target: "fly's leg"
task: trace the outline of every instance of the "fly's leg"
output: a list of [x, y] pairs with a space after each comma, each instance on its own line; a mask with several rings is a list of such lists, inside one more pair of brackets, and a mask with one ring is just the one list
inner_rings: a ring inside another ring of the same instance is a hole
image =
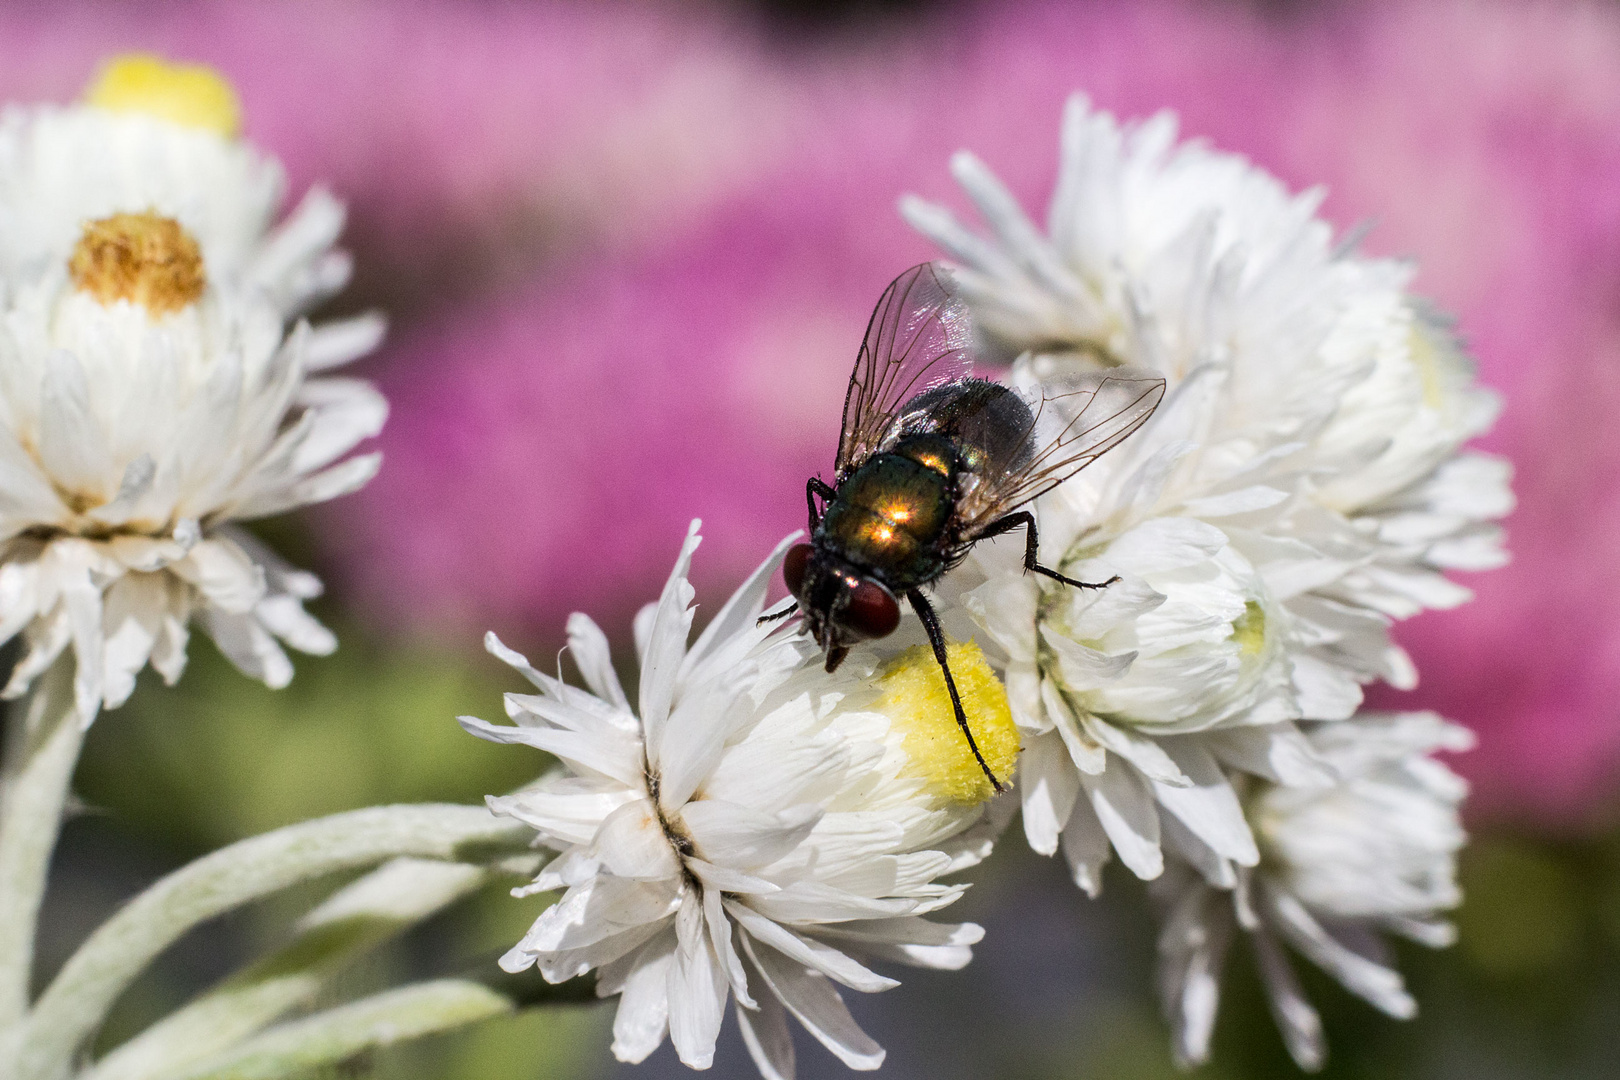
[[759, 616], [756, 620], [756, 626], [784, 619], [798, 613], [799, 605], [795, 602], [782, 611]]
[[1037, 527], [1032, 512], [1020, 511], [1005, 516], [992, 523], [974, 537], [974, 541], [991, 538], [1027, 526], [1024, 565], [1026, 571], [1032, 571], [1071, 586], [1088, 589], [1104, 588], [1119, 581], [1120, 577], [1116, 575], [1106, 581], [1098, 583], [1085, 582], [1065, 576], [1052, 569], [1039, 565], [1037, 561], [1038, 541]]
[[830, 502], [836, 495], [835, 489], [827, 484], [818, 476], [812, 476], [807, 480], [806, 493], [809, 516], [809, 531], [813, 534], [820, 524], [821, 512], [816, 503], [815, 496], [820, 495], [824, 504]]
[[942, 672], [954, 710], [956, 720], [976, 760], [998, 794], [1007, 789], [996, 777], [982, 754], [968, 725], [956, 686], [948, 666], [945, 640], [936, 614], [925, 596], [917, 589], [911, 589], [906, 594], [909, 601], [923, 623], [935, 656]]

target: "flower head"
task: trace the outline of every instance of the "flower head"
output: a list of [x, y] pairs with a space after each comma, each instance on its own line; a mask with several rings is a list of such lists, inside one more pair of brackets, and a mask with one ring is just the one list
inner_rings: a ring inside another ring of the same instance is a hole
[[1247, 802], [1261, 849], [1260, 864], [1231, 892], [1214, 889], [1194, 870], [1180, 865], [1154, 885], [1167, 919], [1160, 940], [1160, 984], [1165, 1007], [1174, 1027], [1177, 1058], [1189, 1065], [1207, 1059], [1225, 956], [1238, 929], [1250, 941], [1277, 1020], [1292, 1055], [1303, 1069], [1318, 1069], [1326, 1058], [1319, 1017], [1302, 993], [1282, 947], [1286, 945], [1376, 1007], [1396, 1018], [1412, 1017], [1417, 1008], [1389, 960], [1379, 933], [1387, 931], [1435, 948], [1449, 943], [1455, 935], [1441, 914], [1461, 901], [1456, 882], [1456, 854], [1465, 839], [1456, 811], [1467, 785], [1431, 754], [1470, 748], [1472, 734], [1429, 713], [1366, 714], [1350, 722], [1318, 725], [1307, 738], [1337, 779], [1311, 788], [1261, 784]]
[[[239, 106], [229, 82], [204, 67], [168, 65], [150, 56], [134, 55], [109, 62], [80, 105], [8, 106], [0, 118], [0, 278], [25, 281], [68, 258], [80, 241], [84, 223], [123, 214], [151, 213], [177, 222], [201, 249], [211, 282], [225, 290], [258, 292], [285, 317], [301, 313], [341, 289], [352, 271], [349, 256], [333, 246], [344, 224], [344, 206], [323, 189], [313, 188], [283, 222], [275, 223], [286, 183], [280, 164], [237, 136]], [[367, 352], [381, 334], [379, 321], [373, 317], [331, 328], [322, 344], [337, 348], [351, 338], [350, 355], [334, 354], [333, 364]]]
[[[982, 859], [990, 841], [974, 829], [989, 791], [946, 703], [927, 681], [933, 655], [902, 654], [884, 663], [863, 647], [833, 676], [823, 671], [812, 641], [758, 622], [767, 584], [787, 542], [733, 595], [695, 642], [687, 642], [694, 612], [687, 570], [698, 539], [695, 523], [661, 598], [635, 619], [641, 675], [635, 711], [612, 668], [603, 632], [583, 614], [569, 620], [569, 644], [588, 691], [538, 672], [492, 637], [488, 647], [527, 676], [540, 693], [506, 696], [513, 727], [463, 717], [464, 726], [482, 737], [543, 748], [561, 759], [564, 768], [516, 794], [490, 800], [491, 809], [534, 826], [542, 843], [561, 853], [524, 892], [567, 889], [501, 962], [510, 971], [536, 966], [549, 981], [562, 981], [596, 969], [600, 996], [619, 995], [613, 1050], [621, 1060], [640, 1061], [669, 1036], [683, 1062], [708, 1067], [728, 997], [734, 997], [745, 1039], [764, 1076], [791, 1077], [794, 1063], [785, 1018], [790, 1013], [850, 1068], [876, 1068], [884, 1054], [851, 1020], [834, 984], [869, 993], [897, 985], [862, 962], [873, 959], [937, 968], [962, 967], [982, 932], [977, 926], [937, 924], [920, 917], [951, 904], [966, 887], [935, 880]], [[981, 659], [965, 649], [953, 669], [971, 697], [980, 745], [1016, 752], [1016, 735], [998, 685]]]
[[[0, 133], [0, 247], [17, 259], [5, 265], [0, 292], [0, 640], [22, 633], [27, 648], [5, 693], [17, 695], [71, 643], [77, 658], [76, 697], [83, 720], [124, 701], [148, 660], [171, 682], [183, 668], [188, 625], [193, 614], [238, 667], [278, 687], [292, 674], [278, 640], [308, 652], [327, 653], [336, 643], [300, 606], [321, 591], [318, 580], [290, 568], [232, 523], [324, 500], [359, 487], [376, 471], [377, 456], [344, 457], [381, 428], [387, 405], [369, 385], [353, 379], [308, 379], [312, 370], [351, 358], [375, 343], [374, 325], [284, 329], [287, 310], [267, 288], [249, 285], [232, 261], [232, 237], [263, 237], [264, 217], [249, 208], [259, 184], [227, 164], [259, 159], [215, 130], [193, 130], [168, 119], [83, 107], [52, 113], [12, 113]], [[106, 124], [112, 153], [85, 133]]]
[[978, 560], [984, 583], [963, 597], [1004, 653], [1015, 716], [1031, 738], [1024, 787], [1026, 835], [1038, 851], [1065, 849], [1080, 885], [1092, 892], [1111, 847], [1139, 877], [1155, 877], [1164, 867], [1162, 839], [1222, 888], [1260, 856], [1230, 775], [1247, 773], [1281, 784], [1313, 782], [1323, 772], [1295, 723], [1349, 718], [1361, 703], [1360, 685], [1378, 678], [1409, 688], [1416, 671], [1387, 633], [1390, 620], [1467, 596], [1438, 571], [1501, 561], [1494, 520], [1510, 507], [1505, 464], [1458, 448], [1492, 422], [1495, 398], [1473, 384], [1465, 358], [1426, 308], [1406, 294], [1407, 265], [1357, 256], [1315, 215], [1322, 193], [1294, 194], [1242, 158], [1177, 140], [1169, 114], [1125, 127], [1075, 97], [1065, 115], [1061, 172], [1044, 237], [981, 163], [962, 153], [952, 166], [994, 235], [979, 238], [939, 208], [908, 199], [904, 214], [961, 262], [956, 278], [992, 344], [1019, 355], [1009, 378], [1039, 388], [1082, 371], [1131, 364], [1164, 375], [1170, 393], [1143, 431], [1040, 501], [1043, 560], [1085, 580], [1121, 579], [1107, 591], [1085, 594], [1027, 580], [1011, 561], [988, 554]]

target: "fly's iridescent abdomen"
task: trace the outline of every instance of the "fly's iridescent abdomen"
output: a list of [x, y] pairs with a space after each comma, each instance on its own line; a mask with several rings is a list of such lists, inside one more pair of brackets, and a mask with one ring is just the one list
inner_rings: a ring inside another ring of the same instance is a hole
[[899, 420], [901, 444], [920, 435], [931, 435], [948, 440], [954, 449], [957, 471], [982, 475], [992, 470], [1013, 472], [1023, 468], [1032, 451], [1029, 436], [1034, 420], [1028, 404], [1008, 387], [983, 380], [970, 378], [949, 382], [925, 391], [909, 401]]

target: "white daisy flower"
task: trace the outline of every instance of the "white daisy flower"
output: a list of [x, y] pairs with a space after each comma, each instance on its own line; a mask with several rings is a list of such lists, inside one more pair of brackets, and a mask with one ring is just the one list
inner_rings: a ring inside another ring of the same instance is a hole
[[[209, 68], [169, 65], [147, 55], [129, 55], [108, 63], [81, 105], [8, 106], [0, 118], [0, 280], [31, 281], [69, 259], [86, 223], [122, 213], [154, 213], [177, 221], [200, 247], [211, 284], [221, 291], [256, 293], [290, 319], [341, 290], [353, 268], [347, 252], [333, 248], [344, 224], [344, 206], [326, 190], [314, 187], [283, 222], [275, 223], [287, 183], [281, 164], [238, 137], [239, 111], [234, 89]], [[338, 365], [370, 351], [380, 340], [384, 324], [378, 315], [366, 315], [317, 328], [306, 347], [310, 370]]]
[[[588, 692], [541, 673], [491, 637], [489, 649], [525, 674], [540, 693], [506, 696], [512, 727], [463, 717], [464, 726], [484, 738], [534, 746], [560, 757], [563, 768], [516, 795], [488, 800], [492, 809], [535, 827], [540, 842], [562, 853], [523, 893], [566, 889], [501, 963], [512, 972], [534, 965], [554, 983], [596, 971], [600, 996], [620, 996], [612, 1050], [621, 1061], [641, 1061], [668, 1037], [687, 1066], [708, 1068], [728, 997], [733, 997], [744, 1038], [763, 1076], [782, 1079], [795, 1073], [789, 1013], [851, 1069], [875, 1069], [885, 1054], [850, 1018], [837, 987], [880, 992], [897, 984], [865, 965], [873, 960], [955, 970], [968, 962], [981, 928], [922, 919], [954, 901], [966, 887], [936, 880], [987, 855], [989, 825], [973, 830], [992, 791], [958, 729], [932, 654], [917, 648], [880, 665], [872, 652], [858, 648], [834, 676], [824, 672], [813, 641], [757, 622], [768, 582], [792, 536], [734, 594], [690, 647], [693, 591], [685, 575], [698, 539], [695, 522], [661, 598], [635, 619], [641, 673], [636, 710], [612, 669], [605, 636], [584, 614], [569, 619], [569, 645]], [[951, 661], [981, 748], [1002, 776], [1016, 760], [1018, 738], [999, 685], [976, 648], [958, 645]]]
[[[1226, 770], [1237, 767], [1277, 779], [1308, 778], [1318, 772], [1293, 723], [1299, 717], [1343, 718], [1360, 704], [1358, 676], [1336, 661], [1349, 632], [1323, 642], [1298, 613], [1296, 550], [1253, 542], [1254, 527], [1272, 521], [1294, 498], [1267, 482], [1265, 457], [1219, 484], [1203, 485], [1197, 475], [1207, 451], [1195, 439], [1224, 379], [1210, 368], [1178, 386], [1142, 431], [1047, 496], [1040, 505], [1043, 559], [1073, 578], [1113, 584], [1094, 590], [1048, 586], [1001, 552], [982, 548], [958, 576], [961, 602], [988, 633], [1004, 666], [1014, 716], [1027, 737], [1022, 792], [1026, 837], [1036, 851], [1051, 855], [1061, 846], [1081, 887], [1094, 896], [1112, 849], [1137, 876], [1151, 879], [1164, 870], [1163, 839], [1197, 851], [1212, 880], [1230, 887], [1237, 866], [1253, 866], [1259, 855]], [[1019, 362], [1014, 381], [1056, 380], [1077, 360], [1041, 356]], [[1383, 622], [1371, 615], [1348, 631], [1374, 634], [1371, 648], [1382, 646]]]
[[313, 336], [305, 324], [284, 338], [281, 313], [256, 294], [217, 288], [197, 240], [176, 220], [151, 211], [119, 214], [86, 223], [68, 256], [14, 282], [0, 317], [0, 641], [22, 633], [26, 651], [4, 693], [16, 697], [71, 644], [77, 658], [75, 694], [82, 721], [125, 700], [148, 660], [171, 683], [184, 666], [188, 623], [193, 615], [239, 668], [275, 687], [287, 683], [292, 669], [277, 639], [305, 652], [326, 653], [336, 646], [331, 634], [303, 611], [302, 601], [321, 593], [314, 576], [291, 569], [231, 523], [318, 502], [355, 489], [375, 474], [379, 456], [343, 457], [384, 423], [386, 403], [370, 385], [354, 379], [307, 379]]
[[[1163, 373], [1172, 388], [1209, 367], [1220, 371], [1223, 385], [1202, 423], [1196, 482], [1213, 489], [1263, 462], [1273, 487], [1303, 494], [1280, 534], [1314, 552], [1313, 583], [1312, 622], [1329, 606], [1347, 601], [1395, 618], [1462, 601], [1469, 594], [1438, 571], [1488, 568], [1504, 561], [1495, 521], [1512, 507], [1505, 461], [1457, 449], [1490, 426], [1498, 409], [1495, 395], [1475, 385], [1465, 355], [1432, 313], [1405, 293], [1411, 267], [1334, 246], [1331, 227], [1314, 216], [1323, 192], [1295, 194], [1239, 156], [1215, 152], [1199, 142], [1176, 144], [1176, 120], [1167, 112], [1125, 128], [1077, 95], [1066, 109], [1059, 179], [1044, 238], [982, 163], [962, 152], [952, 168], [993, 231], [993, 241], [969, 232], [942, 209], [911, 198], [901, 204], [905, 216], [961, 262], [956, 278], [987, 333], [1010, 352], [1069, 350], [1097, 364], [1141, 364]], [[1414, 678], [1406, 659], [1387, 649], [1382, 657], [1357, 656], [1362, 672], [1407, 685]]]
[[1226, 952], [1239, 929], [1250, 943], [1277, 1022], [1294, 1060], [1305, 1070], [1319, 1069], [1326, 1057], [1320, 1019], [1302, 993], [1283, 948], [1284, 944], [1393, 1018], [1410, 1018], [1417, 1011], [1379, 933], [1389, 932], [1435, 948], [1450, 944], [1455, 932], [1440, 914], [1461, 902], [1456, 882], [1456, 854], [1466, 839], [1457, 813], [1467, 785], [1431, 754], [1471, 748], [1471, 733], [1430, 713], [1368, 714], [1346, 723], [1318, 725], [1307, 735], [1312, 748], [1337, 779], [1315, 787], [1259, 785], [1246, 802], [1263, 857], [1256, 869], [1243, 872], [1234, 890], [1218, 890], [1192, 869], [1179, 865], [1154, 884], [1166, 917], [1159, 942], [1161, 994], [1173, 1026], [1176, 1058], [1186, 1065], [1207, 1061]]
[[978, 558], [986, 582], [965, 597], [1004, 653], [1015, 716], [1030, 737], [1023, 789], [1026, 833], [1037, 851], [1065, 849], [1081, 886], [1094, 893], [1111, 845], [1134, 872], [1150, 879], [1163, 869], [1161, 837], [1172, 838], [1221, 887], [1259, 856], [1227, 774], [1235, 769], [1281, 783], [1306, 782], [1320, 774], [1292, 721], [1344, 719], [1361, 704], [1360, 684], [1379, 678], [1409, 688], [1416, 671], [1386, 632], [1391, 619], [1467, 597], [1438, 570], [1485, 567], [1500, 559], [1493, 519], [1510, 508], [1505, 465], [1457, 449], [1494, 417], [1494, 397], [1474, 386], [1461, 353], [1405, 293], [1409, 268], [1333, 248], [1331, 229], [1315, 217], [1320, 192], [1296, 196], [1241, 158], [1177, 141], [1169, 114], [1126, 129], [1076, 97], [1066, 113], [1061, 174], [1044, 238], [980, 162], [962, 153], [952, 167], [995, 234], [986, 241], [931, 204], [905, 200], [903, 213], [960, 261], [955, 278], [992, 344], [1021, 356], [1010, 379], [1040, 386], [1088, 369], [1128, 364], [1162, 372], [1171, 389], [1156, 415], [1137, 435], [1040, 501], [1043, 560], [1085, 580], [1122, 579], [1101, 593], [1066, 591], [1028, 580], [1011, 559]]

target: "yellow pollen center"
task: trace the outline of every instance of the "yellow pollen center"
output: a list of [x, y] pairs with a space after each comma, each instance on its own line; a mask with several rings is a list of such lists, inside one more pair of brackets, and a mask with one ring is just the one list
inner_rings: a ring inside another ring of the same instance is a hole
[[[977, 804], [990, 798], [995, 791], [974, 756], [956, 718], [942, 673], [931, 649], [917, 645], [894, 658], [877, 674], [882, 693], [876, 708], [889, 717], [909, 760], [904, 773], [924, 780], [928, 791], [942, 803]], [[946, 654], [972, 735], [990, 768], [1004, 785], [1012, 779], [1021, 745], [1005, 691], [976, 643], [949, 644]]]
[[1409, 354], [1418, 374], [1422, 388], [1424, 404], [1437, 410], [1442, 407], [1444, 399], [1440, 371], [1440, 350], [1429, 334], [1415, 326], [1409, 336]]
[[153, 317], [181, 310], [200, 298], [206, 283], [199, 244], [174, 220], [151, 212], [135, 214], [120, 213], [86, 224], [69, 260], [69, 273], [75, 285], [105, 306], [121, 300], [143, 305]]
[[1241, 652], [1246, 656], [1255, 656], [1262, 652], [1265, 642], [1266, 618], [1260, 603], [1251, 600], [1246, 602], [1244, 612], [1233, 623], [1230, 639], [1238, 644]]
[[240, 128], [240, 106], [234, 87], [213, 69], [202, 65], [170, 64], [151, 54], [132, 53], [115, 58], [104, 65], [95, 81], [86, 89], [85, 103], [113, 111], [142, 113], [185, 126], [212, 131], [225, 136], [234, 136]]

